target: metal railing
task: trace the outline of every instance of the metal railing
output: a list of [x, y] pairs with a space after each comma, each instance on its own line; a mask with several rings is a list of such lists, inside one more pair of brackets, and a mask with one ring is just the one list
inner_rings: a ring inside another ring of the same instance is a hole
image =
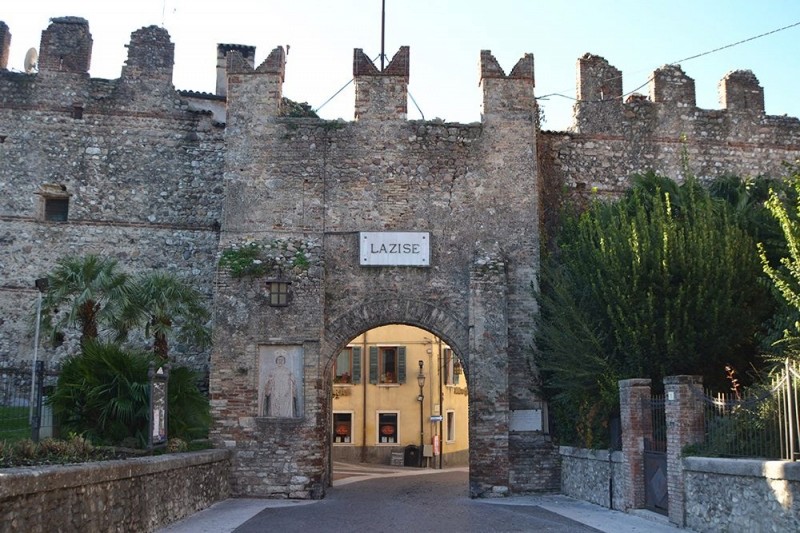
[[645, 438], [645, 450], [655, 452], [666, 452], [667, 438], [667, 432], [665, 402], [665, 398], [663, 394], [658, 395], [654, 395], [648, 400], [644, 400], [648, 403], [647, 407], [649, 411], [651, 420], [651, 435]]
[[54, 383], [56, 378], [54, 374], [46, 372], [43, 361], [36, 361], [35, 366], [35, 372], [29, 367], [0, 367], [0, 440], [13, 441], [29, 438], [35, 441], [54, 435], [54, 425], [51, 408], [46, 404], [45, 386]]
[[798, 430], [800, 419], [798, 391], [800, 387], [800, 371], [787, 360], [780, 372], [776, 374], [768, 385], [750, 387], [743, 392], [717, 393], [706, 393], [701, 400], [705, 417], [705, 441], [693, 453], [713, 456], [797, 460], [800, 456]]

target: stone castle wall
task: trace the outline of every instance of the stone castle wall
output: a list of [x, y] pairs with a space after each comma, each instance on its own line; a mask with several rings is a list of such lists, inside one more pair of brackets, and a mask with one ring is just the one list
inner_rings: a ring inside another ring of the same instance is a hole
[[[189, 279], [210, 298], [222, 205], [223, 130], [207, 113], [190, 111], [187, 103], [171, 87], [172, 47], [165, 30], [151, 26], [134, 32], [122, 78], [115, 80], [90, 79], [87, 73], [91, 51], [91, 38], [86, 21], [69, 17], [55, 20], [43, 34], [38, 74], [32, 75], [0, 71], [0, 180], [3, 192], [0, 198], [0, 241], [2, 245], [0, 287], [3, 327], [0, 336], [0, 359], [29, 360], [34, 339], [29, 324], [37, 296], [32, 281], [50, 272], [60, 257], [92, 253], [115, 258], [127, 271], [167, 270]], [[69, 198], [69, 223], [42, 221], [42, 191], [55, 189]], [[200, 369], [207, 369], [208, 352], [186, 354], [185, 361]], [[67, 345], [47, 356], [52, 361], [74, 347], [74, 339], [68, 339]]]
[[[464, 363], [470, 386], [470, 492], [479, 497], [557, 488], [559, 459], [546, 433], [510, 421], [527, 419], [542, 405], [534, 392], [537, 371], [529, 356], [536, 302], [531, 293], [538, 271], [541, 216], [564, 189], [576, 195], [621, 193], [632, 173], [653, 170], [682, 180], [689, 172], [698, 176], [782, 174], [781, 163], [800, 156], [800, 121], [763, 115], [763, 90], [750, 72], [735, 72], [722, 81], [724, 110], [699, 110], [694, 103], [694, 82], [673, 65], [655, 72], [648, 97], [622, 95], [621, 73], [602, 58], [588, 55], [579, 60], [579, 81], [574, 128], [566, 133], [538, 131], [533, 57], [527, 53], [507, 75], [488, 50], [481, 53], [482, 122], [471, 125], [406, 120], [410, 50], [403, 46], [383, 73], [357, 48], [353, 62], [356, 122], [281, 117], [286, 52], [278, 47], [257, 67], [253, 47], [220, 44], [216, 58], [217, 94], [177, 93], [172, 86], [173, 45], [164, 29], [152, 26], [132, 32], [128, 58], [117, 80], [90, 79], [91, 37], [86, 20], [63, 16], [43, 31], [38, 74], [0, 72], [0, 273], [0, 360], [29, 360], [33, 340], [27, 324], [36, 296], [32, 283], [66, 255], [96, 253], [116, 257], [130, 271], [165, 269], [187, 278], [214, 301], [214, 347], [212, 353], [183, 353], [181, 358], [202, 369], [209, 365], [215, 442], [232, 450], [232, 492], [237, 495], [319, 498], [328, 484], [331, 359], [351, 338], [374, 326], [402, 322], [428, 329], [452, 346]], [[259, 415], [259, 353], [266, 346], [295, 346], [302, 351], [302, 416], [279, 420]], [[357, 263], [360, 231], [429, 231], [432, 266], [364, 268]], [[236, 278], [216, 266], [220, 252], [251, 243], [264, 246], [266, 275]], [[43, 221], [42, 201], [49, 193], [69, 198], [69, 222]], [[291, 282], [290, 306], [270, 307], [266, 279]], [[6, 66], [11, 30], [0, 23], [0, 69]], [[74, 347], [74, 338], [58, 352], [45, 354], [52, 360]]]
[[540, 158], [550, 171], [548, 179], [578, 193], [590, 192], [617, 195], [626, 189], [630, 175], [651, 171], [680, 180], [692, 175], [707, 180], [726, 175], [745, 177], [765, 176], [778, 177], [785, 175], [784, 162], [794, 163], [800, 156], [800, 120], [793, 117], [765, 115], [764, 110], [764, 91], [751, 71], [734, 71], [724, 77], [719, 86], [720, 101], [724, 109], [708, 110], [695, 107], [695, 82], [676, 65], [662, 67], [652, 74], [648, 96], [622, 93], [622, 73], [601, 57], [588, 54], [578, 61], [578, 101], [574, 106], [575, 122], [571, 132], [543, 132], [540, 142]]

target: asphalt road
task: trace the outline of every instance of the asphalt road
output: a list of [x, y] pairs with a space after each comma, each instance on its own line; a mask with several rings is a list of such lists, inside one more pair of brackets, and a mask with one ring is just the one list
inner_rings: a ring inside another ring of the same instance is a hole
[[309, 505], [267, 508], [235, 529], [235, 533], [277, 532], [286, 533], [297, 532], [310, 533], [317, 532], [336, 533], [375, 532], [409, 533], [424, 532], [565, 532], [575, 533], [600, 531], [536, 506], [504, 505], [498, 501], [473, 500], [468, 497], [468, 474], [463, 471], [444, 471], [432, 475], [377, 478], [330, 488], [324, 500]]

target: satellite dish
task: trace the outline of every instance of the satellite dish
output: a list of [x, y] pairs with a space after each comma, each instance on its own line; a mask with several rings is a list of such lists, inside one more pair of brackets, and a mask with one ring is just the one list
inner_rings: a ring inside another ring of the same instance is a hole
[[25, 72], [29, 74], [33, 72], [37, 68], [38, 54], [35, 48], [30, 48], [27, 52], [24, 59], [24, 68]]

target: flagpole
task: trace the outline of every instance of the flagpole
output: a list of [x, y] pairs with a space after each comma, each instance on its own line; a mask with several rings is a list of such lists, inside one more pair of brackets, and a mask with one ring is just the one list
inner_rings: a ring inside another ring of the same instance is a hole
[[385, 46], [385, 0], [382, 0], [382, 11], [381, 34], [381, 51], [380, 55], [381, 65], [381, 73], [384, 69], [384, 64], [385, 52], [384, 54]]

